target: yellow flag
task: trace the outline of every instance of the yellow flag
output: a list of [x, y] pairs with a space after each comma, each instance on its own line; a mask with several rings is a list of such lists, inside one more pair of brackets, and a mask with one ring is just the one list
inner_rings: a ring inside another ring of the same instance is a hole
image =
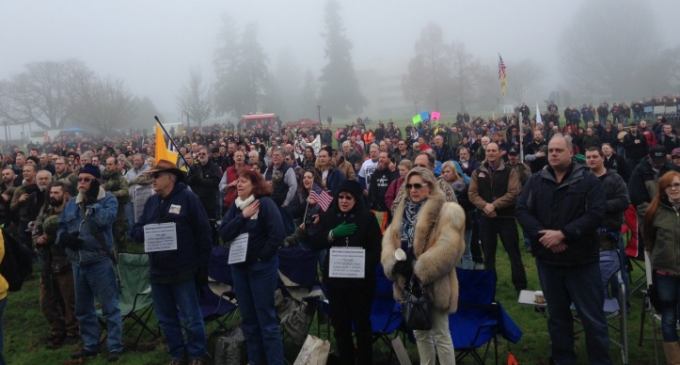
[[155, 155], [155, 159], [154, 164], [157, 164], [160, 160], [164, 160], [172, 162], [176, 164], [178, 157], [178, 152], [174, 152], [167, 149], [163, 131], [159, 124], [156, 124], [156, 134]]

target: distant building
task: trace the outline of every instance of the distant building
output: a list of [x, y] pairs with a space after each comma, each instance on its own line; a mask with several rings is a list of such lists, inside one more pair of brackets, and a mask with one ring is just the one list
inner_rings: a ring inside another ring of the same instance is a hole
[[403, 117], [408, 116], [413, 113], [414, 105], [410, 104], [404, 97], [401, 84], [402, 74], [396, 71], [371, 69], [359, 69], [356, 73], [363, 96], [368, 100], [368, 104], [364, 109], [360, 116], [368, 116], [371, 120], [383, 119], [393, 117]]

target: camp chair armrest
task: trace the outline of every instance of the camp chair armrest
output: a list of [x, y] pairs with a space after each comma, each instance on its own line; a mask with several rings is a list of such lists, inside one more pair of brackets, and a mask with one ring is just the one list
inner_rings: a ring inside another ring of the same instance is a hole
[[133, 312], [137, 310], [137, 302], [139, 297], [142, 296], [146, 296], [151, 294], [151, 287], [150, 285], [143, 291], [139, 292], [135, 294], [135, 297], [133, 302], [132, 311]]

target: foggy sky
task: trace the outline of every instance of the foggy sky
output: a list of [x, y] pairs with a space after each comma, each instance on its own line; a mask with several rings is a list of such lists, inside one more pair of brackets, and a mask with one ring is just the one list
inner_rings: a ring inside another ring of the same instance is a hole
[[[175, 96], [187, 81], [190, 70], [198, 67], [209, 82], [214, 80], [212, 61], [223, 14], [229, 14], [241, 30], [248, 22], [257, 21], [260, 42], [269, 59], [270, 71], [274, 69], [277, 56], [284, 47], [293, 50], [302, 73], [309, 67], [317, 78], [324, 64], [324, 0], [252, 0], [248, 1], [110, 0], [24, 1], [0, 0], [0, 80], [22, 71], [25, 63], [37, 61], [79, 59], [99, 75], [123, 79], [134, 95], [150, 98], [170, 122], [178, 119]], [[404, 75], [416, 40], [425, 24], [431, 21], [441, 25], [446, 42], [463, 41], [470, 52], [486, 64], [495, 65], [500, 51], [511, 74], [513, 60], [532, 58], [543, 67], [545, 75], [541, 88], [546, 93], [560, 85], [558, 40], [564, 28], [571, 25], [582, 0], [480, 0], [476, 1], [450, 0], [389, 1], [385, 0], [341, 0], [341, 12], [347, 36], [355, 45], [352, 53], [355, 69], [376, 69]], [[680, 1], [648, 0], [655, 15], [664, 46], [677, 46], [675, 18], [680, 10]], [[582, 24], [596, 30], [596, 25]]]

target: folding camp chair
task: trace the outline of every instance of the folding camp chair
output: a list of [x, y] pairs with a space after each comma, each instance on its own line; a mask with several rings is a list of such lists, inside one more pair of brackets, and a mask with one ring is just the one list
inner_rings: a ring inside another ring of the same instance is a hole
[[395, 301], [393, 291], [393, 284], [385, 275], [382, 265], [377, 265], [376, 270], [376, 290], [372, 305], [370, 318], [373, 332], [373, 342], [382, 341], [390, 350], [390, 355], [387, 363], [391, 363], [392, 354], [396, 355], [394, 347], [392, 345], [392, 340], [398, 336], [398, 330], [403, 321], [401, 314], [401, 304]]
[[238, 307], [233, 290], [233, 281], [230, 267], [228, 264], [229, 248], [225, 247], [214, 247], [211, 252], [208, 269], [208, 284], [202, 288], [199, 293], [199, 304], [201, 309], [204, 322], [207, 327], [210, 322], [215, 322], [219, 326], [211, 334], [218, 331], [227, 331], [229, 328], [227, 322], [235, 317]]
[[[159, 336], [159, 330], [153, 331], [148, 325], [149, 319], [153, 311], [150, 281], [149, 266], [149, 258], [147, 254], [120, 253], [118, 256], [118, 273], [120, 284], [119, 306], [123, 322], [127, 320], [134, 322], [124, 333], [125, 335], [138, 326], [140, 327], [139, 333], [134, 343], [137, 347], [143, 333], [147, 332], [155, 338]], [[101, 310], [98, 310], [99, 321], [102, 325], [103, 331], [105, 330], [106, 326]]]
[[[622, 278], [621, 270], [625, 269], [625, 265], [620, 262], [619, 257], [619, 253], [616, 249], [609, 251], [604, 251], [600, 253], [600, 269], [602, 277], [603, 288], [607, 288], [609, 282], [612, 276], [616, 277], [617, 287], [618, 288], [616, 297], [612, 297], [608, 294], [606, 294], [603, 308], [606, 318], [610, 330], [610, 343], [616, 346], [620, 349], [622, 361], [623, 364], [628, 364], [628, 352], [629, 354], [627, 323], [626, 298], [626, 288]], [[575, 314], [574, 318], [576, 322], [581, 323], [579, 316]], [[612, 332], [619, 333], [618, 337], [612, 336]], [[585, 330], [581, 329], [574, 334], [582, 333]], [[576, 308], [572, 306], [573, 311]]]
[[302, 246], [295, 246], [278, 250], [279, 264], [279, 288], [281, 295], [276, 298], [277, 311], [283, 331], [283, 337], [292, 339], [294, 343], [301, 345], [304, 341], [319, 303], [317, 299], [324, 295], [320, 290], [313, 292], [313, 288], [318, 286], [318, 261], [319, 253]]
[[[456, 360], [461, 361], [468, 356], [472, 357], [477, 364], [484, 364], [492, 342], [494, 346], [494, 363], [498, 364], [498, 352], [497, 335], [501, 335], [511, 342], [516, 343], [522, 338], [522, 332], [499, 303], [495, 301], [496, 279], [496, 272], [489, 270], [469, 270], [456, 268], [459, 284], [459, 300], [457, 312], [449, 315], [449, 323], [452, 339], [456, 353]], [[485, 352], [481, 356], [476, 350], [483, 347]]]
[[655, 359], [655, 364], [659, 365], [658, 347], [657, 340], [658, 342], [657, 333], [657, 321], [660, 322], [661, 318], [652, 305], [649, 297], [648, 290], [649, 287], [652, 283], [652, 274], [650, 258], [648, 252], [645, 251], [644, 255], [646, 267], [646, 281], [647, 289], [642, 290], [643, 296], [643, 304], [641, 310], [641, 316], [639, 341], [638, 345], [642, 346], [644, 340], [649, 340], [649, 338], [645, 338], [644, 335], [645, 320], [647, 316], [649, 316], [649, 320], [652, 327], [652, 340], [654, 345]]
[[[638, 224], [637, 213], [631, 204], [624, 214], [625, 219], [625, 223], [622, 227], [622, 234], [624, 235], [626, 244], [625, 250], [625, 254], [628, 259], [626, 265], [625, 269], [630, 268], [629, 278], [630, 283], [628, 292], [629, 296], [640, 290], [644, 289], [646, 280], [644, 260], [644, 245], [642, 245], [638, 236]], [[637, 268], [641, 274], [636, 276], [631, 274]]]
[[[278, 253], [279, 263], [279, 281], [275, 301], [277, 315], [280, 321], [283, 340], [290, 339], [297, 345], [302, 345], [309, 331], [315, 313], [325, 298], [319, 288], [318, 275], [318, 263], [319, 253], [302, 246], [294, 246], [280, 249]], [[289, 364], [288, 360], [284, 359], [285, 363]]]

